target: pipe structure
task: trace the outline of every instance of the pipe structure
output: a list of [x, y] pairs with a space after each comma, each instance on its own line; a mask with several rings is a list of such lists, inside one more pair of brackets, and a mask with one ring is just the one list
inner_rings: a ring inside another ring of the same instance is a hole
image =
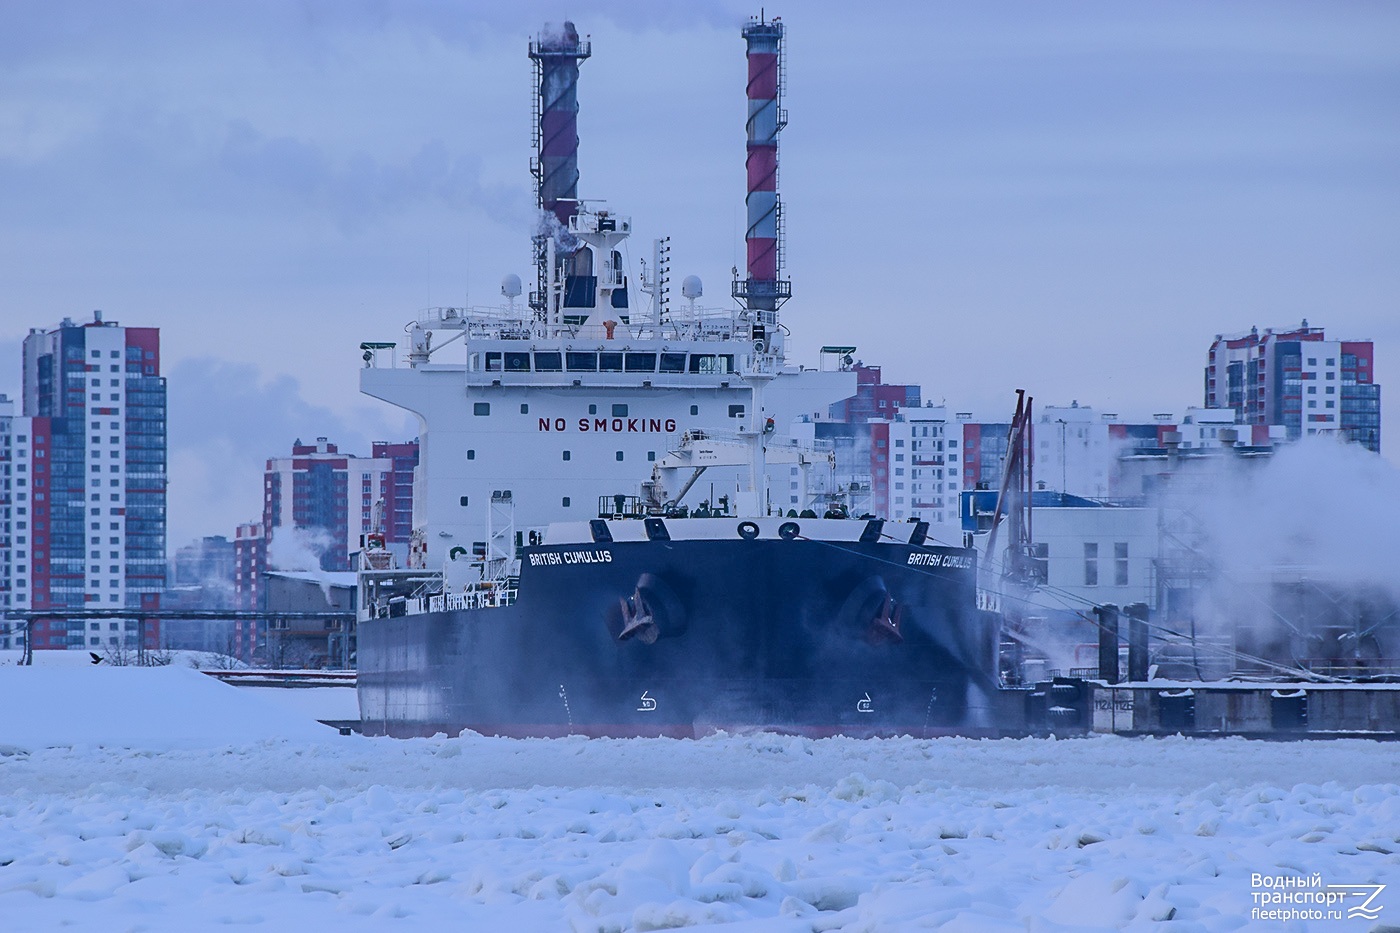
[[577, 211], [578, 183], [577, 86], [580, 63], [591, 55], [591, 43], [581, 40], [572, 22], [565, 22], [559, 31], [544, 30], [529, 46], [529, 56], [535, 63], [538, 82], [537, 117], [537, 195], [540, 208], [553, 214], [562, 225], [567, 226], [569, 218]]
[[1098, 676], [1109, 684], [1117, 684], [1120, 680], [1119, 657], [1119, 611], [1117, 605], [1106, 604], [1101, 606], [1097, 606], [1092, 610], [1098, 620]]
[[1129, 671], [1129, 680], [1138, 683], [1147, 681], [1149, 672], [1149, 631], [1148, 627], [1149, 607], [1144, 603], [1132, 603], [1124, 607], [1124, 611], [1128, 617]]
[[760, 17], [752, 19], [743, 29], [748, 67], [747, 96], [748, 100], [746, 158], [747, 184], [746, 279], [734, 283], [734, 297], [743, 301], [748, 309], [773, 311], [790, 295], [790, 283], [780, 280], [781, 214], [777, 186], [779, 133], [786, 121], [781, 106], [783, 24], [778, 20], [766, 21]]

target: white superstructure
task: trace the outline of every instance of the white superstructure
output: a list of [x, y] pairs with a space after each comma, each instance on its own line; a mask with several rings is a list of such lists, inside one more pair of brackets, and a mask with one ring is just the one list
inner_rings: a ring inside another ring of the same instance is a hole
[[[407, 355], [391, 344], [366, 343], [361, 391], [416, 413], [420, 421], [420, 461], [415, 484], [415, 532], [409, 565], [437, 569], [447, 560], [487, 563], [507, 558], [552, 522], [594, 519], [602, 496], [639, 494], [654, 465], [680, 446], [686, 431], [739, 438], [786, 436], [793, 419], [819, 411], [854, 392], [855, 374], [837, 364], [829, 369], [804, 368], [786, 361], [777, 311], [687, 309], [658, 313], [632, 313], [620, 244], [630, 231], [630, 219], [582, 207], [570, 221], [567, 238], [552, 237], [547, 247], [570, 249], [572, 274], [552, 277], [542, 312], [513, 308], [519, 281], [509, 275], [502, 289], [512, 306], [498, 309], [429, 308], [410, 325]], [[795, 506], [787, 494], [789, 464], [774, 466], [785, 495], [762, 502], [748, 469], [716, 468], [695, 484], [682, 504], [758, 502], [758, 514], [785, 512]]]

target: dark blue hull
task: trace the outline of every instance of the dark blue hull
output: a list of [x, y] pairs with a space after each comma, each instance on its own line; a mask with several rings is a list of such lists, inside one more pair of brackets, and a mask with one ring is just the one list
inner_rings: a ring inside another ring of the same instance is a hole
[[358, 634], [359, 696], [365, 732], [403, 736], [470, 731], [513, 736], [604, 735], [698, 735], [717, 730], [763, 729], [816, 735], [993, 734], [997, 633], [994, 620], [976, 609], [975, 555], [968, 549], [803, 540], [682, 540], [532, 547], [525, 550], [517, 602], [502, 608], [434, 612], [361, 621]]

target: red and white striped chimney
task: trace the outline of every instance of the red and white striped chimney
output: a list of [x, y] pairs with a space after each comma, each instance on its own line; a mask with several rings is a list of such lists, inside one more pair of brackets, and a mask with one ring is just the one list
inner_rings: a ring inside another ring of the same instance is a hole
[[781, 108], [781, 65], [783, 24], [778, 20], [766, 22], [760, 17], [750, 21], [742, 31], [747, 47], [748, 78], [746, 234], [747, 262], [745, 279], [735, 283], [734, 296], [744, 301], [747, 308], [754, 310], [773, 310], [790, 295], [790, 283], [780, 280], [781, 213], [777, 188], [779, 132], [785, 124], [785, 115]]

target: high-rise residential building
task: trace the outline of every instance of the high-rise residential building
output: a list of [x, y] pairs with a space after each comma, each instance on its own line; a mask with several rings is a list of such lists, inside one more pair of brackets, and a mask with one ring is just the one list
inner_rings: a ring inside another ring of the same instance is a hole
[[894, 520], [923, 520], [937, 526], [957, 524], [961, 478], [957, 460], [958, 445], [957, 424], [949, 425], [946, 408], [942, 406], [903, 409], [889, 425], [892, 472], [887, 515]]
[[1338, 435], [1378, 453], [1380, 448], [1380, 386], [1374, 382], [1374, 344], [1368, 340], [1328, 340], [1322, 327], [1310, 327], [1305, 319], [1298, 328], [1281, 330], [1251, 328], [1249, 333], [1232, 336], [1217, 335], [1210, 348], [1204, 375], [1206, 408], [1233, 408], [1246, 424], [1283, 425], [1289, 440], [1311, 435]]
[[901, 410], [920, 407], [921, 390], [920, 386], [882, 383], [882, 366], [869, 366], [857, 361], [853, 368], [857, 378], [857, 391], [855, 395], [832, 404], [830, 408], [830, 416], [833, 421], [858, 423], [873, 419], [888, 420]]
[[215, 588], [232, 588], [234, 576], [234, 543], [224, 536], [217, 535], [203, 537], [177, 549], [171, 559], [168, 574], [168, 586], [211, 586]]
[[[360, 536], [370, 530], [376, 501], [388, 500], [394, 463], [388, 459], [365, 458], [343, 453], [324, 437], [318, 437], [313, 445], [295, 441], [290, 457], [268, 459], [265, 472], [263, 526], [270, 542], [277, 537], [279, 528], [295, 529], [302, 533], [298, 544], [316, 552], [322, 571], [350, 571], [350, 554], [358, 549]], [[314, 569], [301, 567], [284, 569]]]
[[[1187, 408], [1182, 416], [1168, 412], [1155, 414], [1149, 422], [1125, 422], [1117, 413], [1102, 412], [1074, 402], [1069, 406], [1046, 406], [1035, 409], [1032, 422], [1032, 473], [1036, 489], [1091, 499], [1130, 497], [1142, 494], [1141, 477], [1132, 471], [1124, 484], [1124, 458], [1165, 453], [1168, 448], [1188, 453], [1226, 448], [1260, 451], [1271, 447], [1280, 438], [1280, 429], [1263, 424], [1243, 423], [1232, 409]], [[1008, 447], [1010, 423], [976, 421], [970, 413], [958, 413], [958, 432], [962, 438], [959, 466], [964, 490], [999, 491]], [[955, 454], [949, 453], [950, 469]]]
[[[898, 520], [915, 517], [910, 450], [911, 437], [904, 415], [921, 413], [919, 386], [883, 384], [881, 367], [856, 363], [857, 394], [830, 405], [827, 414], [805, 417], [791, 427], [795, 437], [822, 450], [830, 450], [835, 461], [830, 475], [812, 475], [809, 492], [843, 501], [853, 514], [873, 514]], [[799, 508], [797, 468], [791, 468], [785, 497], [781, 475], [770, 475], [774, 503]]]
[[[159, 329], [121, 326], [94, 311], [93, 320], [79, 325], [67, 319], [52, 329], [33, 329], [23, 342], [23, 411], [12, 420], [12, 547], [9, 576], [11, 607], [32, 612], [54, 611], [32, 624], [34, 649], [134, 647], [138, 638], [140, 610], [158, 610], [165, 581], [166, 519], [166, 385], [160, 373]], [[136, 619], [83, 622], [65, 617], [64, 610], [129, 608]], [[152, 622], [144, 626], [147, 646], [159, 644], [159, 626]]]
[[[419, 462], [419, 444], [416, 440], [408, 442], [372, 442], [371, 459], [389, 463], [389, 470], [383, 488], [383, 530], [387, 547], [396, 552], [401, 564], [406, 565], [407, 549], [414, 525], [413, 508], [413, 492], [415, 472]], [[361, 517], [367, 524], [373, 521], [373, 501], [366, 504], [362, 478], [361, 501]]]
[[0, 650], [16, 647], [17, 625], [3, 616], [12, 607], [13, 565], [15, 534], [12, 499], [15, 478], [13, 458], [13, 439], [15, 419], [15, 403], [6, 394], [0, 394]]
[[[384, 503], [378, 519], [388, 545], [405, 553], [413, 524], [413, 483], [419, 448], [418, 442], [373, 442], [373, 457], [365, 458], [343, 453], [325, 437], [318, 437], [313, 445], [294, 441], [291, 456], [266, 460], [262, 521], [238, 525], [233, 542], [235, 586], [239, 608], [254, 609], [260, 607], [261, 574], [270, 569], [297, 570], [318, 569], [310, 566], [272, 566], [278, 559], [307, 562], [310, 556], [322, 571], [350, 571], [350, 555], [359, 549], [361, 536], [375, 529], [377, 503]], [[269, 547], [280, 529], [301, 533], [284, 549], [269, 555]]]
[[[247, 611], [262, 609], [263, 604], [263, 574], [267, 569], [267, 536], [261, 523], [245, 523], [237, 526], [233, 543], [234, 608]], [[234, 621], [233, 654], [246, 662], [252, 659], [257, 646], [258, 628], [256, 621], [251, 619], [242, 619]]]
[[[341, 451], [324, 436], [310, 444], [294, 441], [291, 456], [266, 460], [262, 521], [238, 525], [233, 541], [235, 604], [241, 610], [263, 609], [267, 570], [316, 570], [332, 572], [352, 570], [351, 554], [360, 549], [362, 536], [374, 530], [378, 521], [388, 547], [404, 562], [413, 526], [413, 482], [419, 454], [418, 442], [373, 442], [371, 457], [358, 457]], [[260, 634], [253, 622], [238, 622], [235, 627], [236, 654], [246, 659], [252, 658]]]

